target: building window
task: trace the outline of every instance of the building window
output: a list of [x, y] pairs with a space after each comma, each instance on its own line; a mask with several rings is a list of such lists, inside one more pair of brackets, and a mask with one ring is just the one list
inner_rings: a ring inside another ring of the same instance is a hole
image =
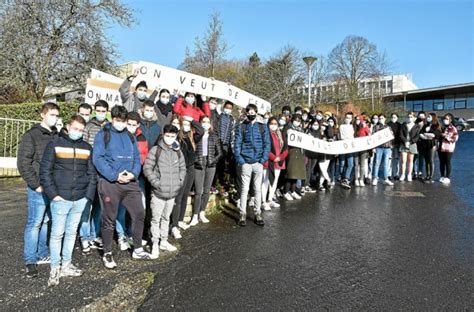
[[409, 111], [414, 111], [413, 105], [413, 101], [406, 101], [406, 110]]
[[392, 89], [393, 85], [393, 81], [392, 80], [388, 80], [387, 83], [387, 92], [389, 93], [393, 93], [393, 87]]
[[466, 107], [466, 100], [462, 100], [460, 101], [456, 100], [454, 104], [455, 109], [465, 109]]
[[433, 109], [433, 100], [424, 100], [423, 103], [423, 110], [427, 112], [432, 111]]
[[435, 100], [434, 101], [433, 106], [433, 110], [437, 111], [442, 110], [444, 110], [444, 101], [439, 99]]
[[467, 103], [466, 107], [469, 108], [474, 108], [474, 93], [472, 93], [467, 95]]
[[445, 102], [444, 109], [446, 110], [450, 110], [454, 109], [454, 101], [455, 103], [454, 96], [452, 95], [448, 95], [446, 96], [445, 97]]

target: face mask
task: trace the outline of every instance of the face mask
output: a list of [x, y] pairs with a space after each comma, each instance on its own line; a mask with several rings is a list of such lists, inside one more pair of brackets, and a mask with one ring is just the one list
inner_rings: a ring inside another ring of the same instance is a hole
[[104, 121], [106, 117], [106, 113], [96, 113], [96, 119], [100, 122]]
[[82, 132], [74, 131], [69, 131], [68, 135], [70, 139], [74, 141], [78, 140], [82, 138], [83, 134]]
[[298, 127], [301, 125], [301, 122], [297, 121], [295, 121], [291, 124], [293, 124], [293, 126]]
[[127, 125], [127, 129], [130, 133], [135, 134], [137, 129], [137, 127], [134, 127]]
[[284, 115], [289, 115], [290, 113], [291, 112], [286, 110], [284, 111], [283, 112]]
[[215, 110], [217, 106], [215, 103], [210, 102], [209, 105], [209, 106], [211, 110]]
[[426, 116], [422, 114], [418, 116], [420, 120], [425, 120]]
[[312, 129], [316, 131], [319, 130], [319, 125], [317, 124], [313, 124]]
[[114, 121], [113, 126], [118, 132], [121, 132], [126, 128], [127, 124], [123, 122], [115, 122]]
[[395, 123], [398, 121], [398, 118], [396, 117], [392, 117], [391, 120], [394, 124]]
[[210, 123], [205, 123], [203, 124], [202, 125], [202, 126], [206, 131], [210, 129], [211, 125]]
[[386, 119], [383, 118], [379, 119], [379, 124], [380, 122], [383, 126], [385, 124], [385, 120]]
[[170, 101], [170, 99], [166, 97], [162, 97], [164, 98], [160, 98], [160, 102], [164, 105], [168, 104]]
[[346, 125], [349, 125], [351, 123], [351, 119], [347, 118], [346, 117], [344, 121]]
[[448, 126], [450, 123], [449, 119], [444, 119], [443, 122], [445, 126]]
[[282, 119], [279, 120], [279, 125], [284, 126], [286, 125], [286, 121]]
[[334, 122], [329, 122], [328, 124], [329, 126], [334, 127]]
[[54, 127], [56, 125], [58, 118], [55, 116], [48, 116], [46, 122], [49, 127]]
[[149, 111], [145, 111], [143, 114], [146, 119], [152, 119], [154, 115], [154, 113]]
[[174, 126], [179, 130], [180, 130], [180, 125], [178, 124], [171, 124]]
[[408, 120], [411, 124], [412, 123], [415, 121], [415, 118], [411, 116], [409, 118], [408, 116]]
[[256, 117], [256, 115], [254, 115], [248, 114], [247, 116], [248, 120], [253, 121]]
[[183, 125], [183, 131], [186, 132], [190, 132], [191, 131], [191, 127], [188, 125]]
[[360, 120], [356, 120], [356, 125], [360, 125], [361, 121]]
[[432, 122], [432, 118], [433, 117], [429, 116], [426, 118], [427, 122], [431, 123]]
[[268, 124], [268, 122], [269, 118], [264, 118], [264, 123], [267, 124]]
[[195, 98], [193, 97], [189, 97], [189, 96], [185, 98], [186, 103], [189, 104], [193, 104], [195, 100]]
[[139, 100], [143, 100], [146, 99], [146, 92], [144, 91], [137, 91], [137, 96]]
[[228, 115], [231, 115], [232, 111], [232, 109], [224, 109], [223, 112]]
[[301, 115], [303, 113], [300, 111], [298, 111], [295, 113]]
[[323, 117], [321, 115], [317, 115], [316, 118], [318, 121], [322, 120]]
[[379, 120], [375, 118], [373, 119], [372, 120], [372, 121], [374, 125], [378, 123]]
[[302, 118], [305, 122], [308, 118], [308, 115], [303, 115]]
[[164, 141], [166, 145], [170, 146], [175, 142], [175, 138], [173, 137], [164, 137]]
[[86, 116], [82, 115], [80, 116], [84, 118], [83, 119], [87, 122], [86, 123], [90, 120], [90, 116]]
[[269, 125], [269, 129], [272, 131], [276, 131], [278, 129], [278, 125], [277, 125], [271, 124], [273, 125]]

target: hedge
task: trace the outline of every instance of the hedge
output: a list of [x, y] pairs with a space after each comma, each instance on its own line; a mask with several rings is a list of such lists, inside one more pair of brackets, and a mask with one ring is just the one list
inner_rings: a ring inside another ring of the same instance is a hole
[[[7, 118], [27, 120], [41, 120], [39, 112], [42, 105], [42, 103], [22, 103], [20, 104], [0, 104], [0, 118]], [[61, 102], [56, 104], [58, 104], [60, 108], [60, 116], [63, 120], [64, 125], [68, 121], [71, 116], [77, 112], [77, 108], [80, 104], [76, 102]]]

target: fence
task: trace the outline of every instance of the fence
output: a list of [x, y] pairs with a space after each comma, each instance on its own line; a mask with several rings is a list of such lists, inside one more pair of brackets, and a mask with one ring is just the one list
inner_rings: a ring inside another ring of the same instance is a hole
[[0, 177], [11, 176], [18, 176], [19, 174], [16, 165], [18, 150], [21, 139], [24, 133], [39, 121], [14, 119], [8, 118], [0, 118]]

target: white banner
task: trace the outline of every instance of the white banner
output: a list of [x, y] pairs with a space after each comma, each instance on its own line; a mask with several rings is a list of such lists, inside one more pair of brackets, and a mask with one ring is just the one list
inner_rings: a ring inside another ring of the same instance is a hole
[[329, 142], [315, 138], [307, 134], [292, 130], [288, 130], [288, 145], [301, 148], [318, 153], [333, 155], [345, 154], [359, 152], [375, 148], [394, 139], [393, 133], [389, 127], [384, 129], [370, 136], [344, 140]]
[[[181, 90], [218, 98], [228, 100], [241, 107], [245, 107], [250, 103], [255, 104], [258, 108], [259, 113], [264, 113], [271, 110], [271, 105], [270, 103], [239, 88], [218, 80], [214, 80], [172, 68], [152, 63], [139, 61], [136, 66], [139, 70], [137, 77], [132, 81], [132, 90], [140, 81], [145, 80], [148, 86], [149, 94], [156, 88], [165, 88], [172, 92], [175, 90]], [[91, 79], [88, 80], [86, 90], [86, 103], [93, 104], [99, 99], [113, 99], [112, 105], [121, 105], [121, 100], [117, 103], [115, 100], [118, 93], [118, 88], [123, 80], [112, 75], [93, 69], [91, 75]], [[101, 82], [108, 83], [107, 88]], [[118, 83], [117, 87], [114, 86]]]

